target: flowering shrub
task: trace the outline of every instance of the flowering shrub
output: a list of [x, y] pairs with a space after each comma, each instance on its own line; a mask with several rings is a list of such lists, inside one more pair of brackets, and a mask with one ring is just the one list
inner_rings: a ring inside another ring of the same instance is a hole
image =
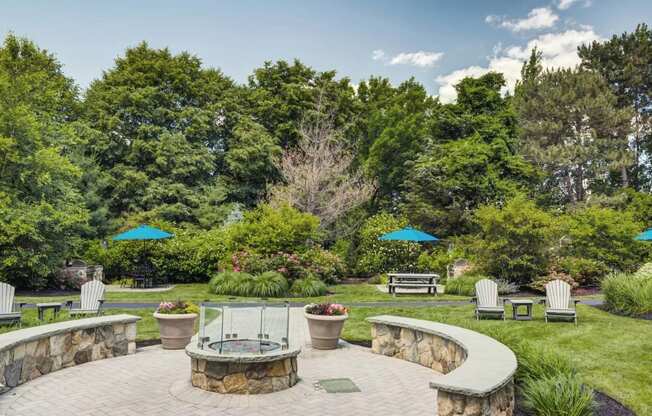
[[560, 280], [564, 281], [570, 285], [572, 290], [579, 286], [577, 282], [569, 275], [563, 272], [555, 270], [550, 270], [546, 276], [542, 276], [535, 279], [529, 286], [533, 289], [540, 292], [545, 292], [545, 285], [550, 282], [554, 280]]
[[164, 301], [160, 303], [157, 312], [161, 314], [182, 314], [199, 313], [199, 308], [195, 304], [178, 300], [175, 302], [170, 302]]
[[305, 309], [306, 313], [315, 315], [332, 316], [340, 316], [345, 315], [349, 312], [347, 308], [340, 304], [333, 304], [325, 303], [323, 304], [310, 304], [306, 305]]
[[404, 219], [399, 219], [388, 213], [380, 213], [366, 220], [359, 232], [358, 258], [356, 267], [358, 273], [366, 275], [396, 271], [413, 271], [417, 269], [417, 260], [423, 248], [417, 243], [401, 241], [383, 241], [377, 240], [381, 235], [404, 227], [408, 222]]
[[346, 266], [343, 260], [335, 253], [319, 248], [314, 248], [303, 253], [300, 257], [303, 267], [315, 276], [324, 282], [332, 284], [336, 282], [343, 277], [346, 272]]

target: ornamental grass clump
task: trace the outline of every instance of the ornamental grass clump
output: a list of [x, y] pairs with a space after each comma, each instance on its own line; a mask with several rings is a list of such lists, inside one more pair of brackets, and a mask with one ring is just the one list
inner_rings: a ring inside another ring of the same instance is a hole
[[539, 379], [528, 379], [523, 389], [525, 400], [524, 402], [526, 407], [532, 410], [535, 415], [542, 416], [589, 416], [593, 415], [597, 407], [592, 390], [584, 385], [577, 375], [560, 374], [555, 376], [546, 377]]
[[492, 280], [490, 277], [481, 275], [464, 275], [457, 278], [447, 280], [445, 290], [447, 294], [453, 294], [465, 296], [475, 296], [475, 284], [479, 281], [483, 279], [487, 279]]
[[616, 273], [604, 278], [601, 284], [602, 290], [604, 294], [605, 306], [609, 311], [619, 314], [630, 316], [638, 316], [652, 313], [652, 274], [647, 273], [641, 273], [640, 271], [635, 274]]
[[292, 294], [301, 296], [306, 297], [311, 297], [322, 296], [327, 293], [327, 287], [325, 283], [318, 279], [314, 277], [309, 276], [309, 277], [298, 279], [292, 284], [291, 291]]
[[259, 297], [280, 297], [287, 294], [289, 286], [286, 278], [281, 273], [270, 271], [261, 274], [253, 279], [251, 283], [251, 295]]
[[596, 405], [592, 389], [582, 384], [574, 369], [570, 360], [567, 356], [549, 351], [541, 347], [526, 342], [522, 342], [512, 347], [517, 356], [518, 362], [518, 368], [516, 378], [521, 390], [525, 407], [537, 416], [586, 416], [593, 415]]
[[247, 273], [241, 272], [231, 272], [227, 271], [225, 272], [217, 273], [211, 280], [209, 283], [209, 287], [213, 293], [222, 295], [239, 296], [252, 296], [253, 276]]

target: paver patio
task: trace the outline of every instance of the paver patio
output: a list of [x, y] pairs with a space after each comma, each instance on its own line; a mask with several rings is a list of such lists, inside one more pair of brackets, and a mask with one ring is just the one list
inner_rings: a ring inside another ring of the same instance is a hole
[[[193, 388], [190, 384], [190, 360], [183, 351], [167, 351], [157, 346], [140, 349], [133, 355], [92, 362], [46, 375], [18, 387], [0, 397], [0, 415], [67, 416], [71, 415], [82, 416], [108, 415], [123, 416], [172, 414], [177, 415], [304, 415], [318, 413], [324, 415], [364, 415], [385, 416], [434, 415], [436, 407], [436, 392], [427, 386], [434, 373], [430, 369], [401, 360], [373, 354], [365, 348], [347, 345], [334, 351], [317, 351], [304, 344], [309, 338], [306, 324], [300, 308], [292, 308], [291, 325], [294, 341], [303, 340], [303, 350], [299, 358], [299, 370], [300, 382], [293, 388], [280, 392], [262, 395], [223, 395]], [[361, 392], [332, 394], [320, 390], [314, 386], [319, 379], [350, 378], [359, 388]]]

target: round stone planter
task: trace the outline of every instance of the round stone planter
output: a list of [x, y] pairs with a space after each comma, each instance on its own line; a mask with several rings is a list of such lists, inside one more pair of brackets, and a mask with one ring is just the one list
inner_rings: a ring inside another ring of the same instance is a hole
[[348, 319], [348, 315], [327, 316], [311, 314], [304, 312], [304, 316], [306, 317], [308, 324], [312, 347], [321, 350], [325, 350], [336, 349], [345, 320]]
[[163, 314], [156, 312], [152, 315], [157, 319], [159, 325], [162, 344], [164, 349], [182, 349], [186, 347], [194, 334], [194, 324], [197, 317], [196, 313], [186, 314]]

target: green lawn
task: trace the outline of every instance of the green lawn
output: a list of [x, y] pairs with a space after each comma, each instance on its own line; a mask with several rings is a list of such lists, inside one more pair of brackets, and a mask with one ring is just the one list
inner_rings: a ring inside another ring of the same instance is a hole
[[[269, 301], [280, 302], [287, 300], [294, 302], [322, 302], [326, 301], [342, 303], [396, 301], [433, 300], [463, 300], [469, 298], [460, 296], [443, 294], [435, 296], [423, 294], [394, 296], [379, 292], [373, 285], [363, 284], [336, 285], [328, 288], [333, 294], [326, 296], [309, 298], [293, 297], [269, 299]], [[172, 290], [164, 292], [107, 292], [106, 297], [107, 302], [159, 302], [163, 300], [174, 300], [179, 299], [196, 302], [209, 301], [221, 302], [228, 301], [248, 302], [264, 300], [260, 298], [231, 297], [212, 294], [208, 290], [208, 285], [204, 283], [194, 284], [177, 284]], [[75, 300], [79, 299], [79, 293], [72, 293], [67, 296], [51, 296], [17, 295], [17, 301], [30, 303]]]
[[568, 355], [574, 363], [585, 383], [614, 397], [628, 406], [640, 415], [652, 414], [652, 352], [652, 322], [615, 316], [592, 307], [583, 305], [578, 305], [579, 325], [560, 322], [546, 324], [543, 320], [543, 310], [537, 306], [534, 311], [535, 320], [530, 322], [489, 320], [477, 321], [472, 316], [473, 307], [469, 305], [431, 308], [353, 308], [345, 326], [343, 338], [351, 340], [370, 340], [370, 325], [363, 320], [367, 317], [382, 314], [390, 314], [437, 321], [460, 326], [490, 334], [500, 331], [501, 339], [516, 340], [529, 340], [552, 350]]

